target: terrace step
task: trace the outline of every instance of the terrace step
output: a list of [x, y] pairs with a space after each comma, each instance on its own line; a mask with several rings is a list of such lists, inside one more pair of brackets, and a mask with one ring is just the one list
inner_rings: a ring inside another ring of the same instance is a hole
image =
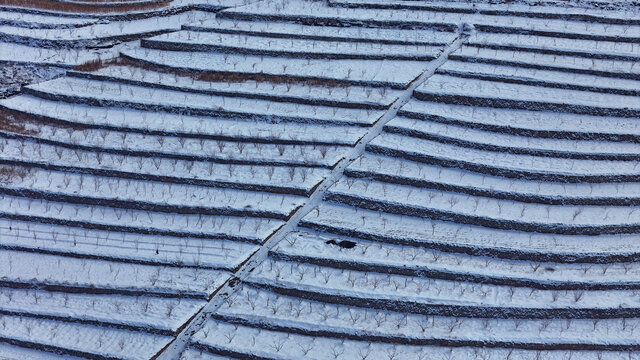
[[159, 136], [125, 132], [93, 131], [89, 129], [77, 130], [68, 127], [63, 133], [60, 128], [43, 125], [37, 128], [38, 136], [17, 134], [0, 130], [0, 138], [9, 139], [76, 150], [152, 158], [174, 159], [190, 161], [204, 161], [220, 164], [250, 164], [280, 166], [288, 166], [310, 168], [331, 168], [343, 157], [347, 149], [343, 147], [320, 145], [310, 145], [260, 144], [252, 147], [250, 142], [196, 139], [186, 139], [179, 137]]
[[[69, 69], [78, 64], [98, 61], [102, 57], [98, 54], [79, 50], [80, 49], [52, 49], [32, 47], [25, 45], [8, 42], [0, 42], [0, 46], [3, 50], [0, 54], [0, 62], [15, 62], [29, 64], [36, 64], [44, 66], [55, 66]], [[119, 49], [117, 47], [107, 51], [103, 56], [104, 58], [115, 57]], [[12, 54], [21, 54], [20, 59], [16, 59]]]
[[87, 229], [120, 232], [129, 232], [138, 234], [205, 239], [223, 239], [260, 244], [274, 232], [283, 225], [283, 221], [275, 219], [243, 217], [239, 216], [165, 213], [131, 209], [120, 209], [96, 205], [74, 204], [45, 200], [39, 200], [4, 195], [2, 207], [0, 209], [0, 218], [66, 226]]
[[228, 34], [219, 34], [204, 32], [180, 31], [141, 40], [142, 48], [147, 48], [163, 50], [191, 52], [213, 52], [233, 54], [243, 54], [264, 56], [312, 59], [346, 59], [432, 61], [440, 47], [425, 45], [402, 45], [331, 41], [324, 40], [264, 37], [258, 35]]
[[466, 46], [490, 49], [499, 49], [520, 51], [538, 54], [547, 54], [580, 57], [590, 59], [603, 59], [629, 61], [637, 61], [639, 58], [638, 54], [640, 47], [635, 42], [621, 42], [616, 37], [608, 40], [596, 39], [553, 38], [551, 42], [547, 37], [541, 36], [522, 34], [499, 34], [493, 33], [477, 32], [470, 39]]
[[444, 46], [453, 40], [454, 34], [447, 32], [428, 30], [419, 30], [372, 28], [353, 27], [311, 26], [289, 23], [254, 21], [244, 21], [217, 18], [215, 19], [205, 20], [199, 23], [183, 25], [183, 30], [228, 34], [259, 35], [265, 37], [321, 40], [330, 41], [359, 42], [368, 42], [376, 44], [415, 45]]
[[637, 173], [634, 169], [636, 161], [607, 161], [555, 158], [540, 156], [501, 153], [485, 150], [479, 150], [394, 134], [383, 133], [367, 146], [367, 151], [383, 155], [400, 157], [408, 160], [446, 167], [457, 168], [493, 176], [499, 176], [522, 179], [572, 183], [581, 181], [594, 183], [611, 182], [635, 182], [639, 179]]
[[[329, 332], [305, 333], [288, 324], [283, 326], [273, 326], [263, 329], [255, 323], [246, 322], [242, 324], [238, 323], [226, 322], [221, 319], [211, 319], [195, 337], [195, 341], [189, 346], [188, 359], [246, 358], [251, 356], [255, 359], [293, 359], [305, 356], [321, 359], [327, 359], [339, 356], [356, 359], [373, 354], [381, 354], [394, 356], [403, 355], [409, 358], [425, 359], [433, 355], [467, 358], [482, 356], [501, 358], [509, 355], [527, 358], [543, 352], [534, 346], [522, 350], [511, 347], [512, 343], [497, 344], [488, 342], [478, 343], [450, 341], [434, 342], [418, 345], [399, 344], [390, 342], [373, 341], [374, 336], [369, 336], [364, 332], [356, 335], [341, 333], [341, 339]], [[579, 354], [589, 359], [596, 359], [596, 355], [608, 360], [623, 356], [624, 352], [608, 351], [602, 352], [583, 350]], [[577, 351], [571, 350], [554, 350], [553, 355], [566, 356]], [[251, 340], [244, 345], [240, 339], [256, 339], [255, 345]], [[226, 334], [222, 337], [210, 336], [219, 333]], [[457, 325], [455, 321], [444, 323], [450, 325]]]
[[268, 194], [232, 189], [205, 188], [193, 186], [177, 186], [166, 184], [132, 180], [122, 181], [111, 178], [22, 167], [14, 167], [2, 166], [2, 172], [6, 174], [26, 172], [26, 176], [2, 177], [2, 184], [0, 188], [0, 194], [58, 201], [76, 204], [98, 205], [124, 209], [132, 209], [171, 213], [190, 214], [224, 215], [271, 218], [285, 220], [305, 201], [301, 197], [277, 194]]
[[334, 87], [339, 86], [352, 86], [389, 87], [393, 89], [404, 89], [420, 74], [419, 69], [423, 66], [420, 62], [402, 61], [358, 60], [340, 60], [300, 59], [288, 58], [284, 60], [279, 58], [265, 57], [252, 55], [167, 51], [152, 49], [133, 49], [120, 52], [124, 58], [158, 69], [167, 69], [193, 72], [196, 75], [205, 78], [234, 78], [272, 82], [289, 83], [304, 83]]
[[[427, 317], [399, 312], [362, 309], [355, 306], [332, 306], [322, 302], [281, 295], [246, 285], [238, 293], [236, 307], [223, 306], [219, 314], [213, 315], [210, 321], [216, 321], [259, 329], [280, 331], [286, 333], [337, 339], [346, 339], [390, 344], [419, 345], [450, 344], [454, 346], [478, 346], [497, 347], [565, 349], [577, 348], [594, 350], [598, 349], [619, 350], [636, 348], [638, 344], [631, 339], [632, 331], [625, 331], [619, 339], [598, 340], [573, 332], [565, 334], [566, 319], [555, 319], [550, 322], [555, 326], [550, 326], [549, 321], [531, 320], [520, 320], [515, 331], [511, 325], [512, 321], [500, 319], [486, 320], [468, 318], [458, 319], [442, 316]], [[592, 328], [591, 321], [571, 320], [568, 325], [578, 328]], [[545, 329], [540, 331], [540, 337], [533, 341], [527, 337], [529, 332], [546, 325]], [[620, 319], [610, 320], [603, 320], [603, 324], [619, 325]], [[328, 306], [336, 309], [337, 314], [328, 319]], [[490, 332], [480, 331], [484, 328], [495, 328]], [[287, 303], [291, 303], [290, 309], [285, 308]], [[269, 304], [257, 307], [258, 303]], [[564, 321], [563, 327], [557, 326]], [[470, 336], [465, 331], [475, 334]]]
[[5, 130], [17, 129], [17, 131], [29, 134], [38, 133], [42, 123], [49, 123], [61, 127], [100, 129], [161, 136], [177, 136], [187, 139], [201, 139], [231, 141], [239, 141], [272, 144], [354, 145], [357, 140], [364, 135], [365, 129], [359, 127], [292, 123], [280, 123], [274, 124], [256, 120], [252, 121], [248, 119], [239, 122], [235, 119], [215, 118], [161, 112], [151, 117], [152, 112], [132, 109], [86, 106], [42, 99], [25, 95], [0, 100], [0, 106], [7, 123], [16, 125]]
[[495, 199], [487, 197], [475, 196], [414, 187], [381, 182], [355, 179], [349, 182], [344, 181], [336, 183], [325, 196], [325, 200], [366, 209], [401, 215], [421, 217], [437, 220], [468, 224], [506, 230], [514, 230], [530, 232], [579, 235], [584, 234], [588, 235], [634, 233], [640, 231], [639, 225], [632, 208], [623, 207], [578, 206], [566, 205], [554, 206]]
[[[328, 3], [334, 7], [333, 13], [341, 13], [336, 8], [343, 7], [350, 8], [351, 12], [360, 15], [375, 13], [381, 18], [394, 18], [401, 14], [420, 14], [424, 18], [457, 23], [465, 22], [474, 24], [477, 30], [487, 33], [522, 34], [532, 34], [540, 36], [581, 39], [591, 39], [636, 42], [640, 35], [640, 17], [630, 15], [624, 8], [617, 11], [598, 9], [587, 9], [579, 7], [557, 6], [550, 6], [546, 4], [508, 4], [504, 5], [491, 3], [455, 4], [448, 2], [384, 1], [370, 0], [363, 2], [356, 2], [352, 0], [333, 0]], [[371, 9], [379, 10], [374, 13]]]
[[248, 101], [232, 97], [221, 97], [202, 94], [189, 94], [163, 89], [150, 89], [145, 87], [107, 82], [101, 82], [76, 78], [59, 78], [40, 84], [26, 86], [23, 91], [28, 94], [45, 99], [95, 106], [122, 107], [140, 110], [223, 117], [237, 119], [247, 118], [273, 122], [291, 122], [325, 124], [336, 124], [358, 126], [369, 126], [381, 116], [382, 112], [356, 109], [332, 109], [328, 107], [286, 103], [274, 103], [258, 100], [251, 100], [251, 108], [248, 107]]
[[[0, 164], [35, 167], [52, 170], [72, 172], [125, 179], [136, 179], [172, 183], [259, 191], [297, 195], [305, 195], [319, 183], [328, 172], [326, 169], [310, 168], [295, 169], [295, 167], [252, 164], [216, 164], [209, 162], [202, 162], [134, 156], [115, 155], [101, 152], [91, 152], [50, 146], [33, 142], [5, 139], [0, 145], [4, 145]], [[175, 171], [183, 172], [173, 175]], [[82, 161], [79, 167], [78, 161]]]
[[385, 126], [384, 131], [389, 133], [400, 134], [405, 136], [456, 145], [463, 147], [516, 154], [523, 154], [563, 158], [602, 160], [638, 160], [639, 146], [632, 143], [599, 141], [534, 138], [488, 131], [461, 126], [441, 123], [427, 119], [420, 120], [403, 117], [396, 117]]
[[621, 10], [591, 8], [585, 7], [570, 7], [562, 5], [557, 7], [558, 2], [548, 1], [543, 4], [520, 3], [512, 4], [506, 4], [483, 2], [474, 2], [471, 7], [468, 3], [452, 1], [426, 1], [414, 0], [410, 2], [406, 1], [393, 1], [367, 0], [363, 1], [345, 0], [329, 0], [330, 6], [339, 6], [351, 8], [426, 10], [448, 13], [477, 14], [492, 16], [504, 15], [529, 18], [555, 19], [613, 24], [640, 24], [640, 19], [632, 18], [628, 13]]
[[486, 107], [561, 112], [599, 116], [612, 116], [633, 118], [640, 116], [640, 107], [634, 105], [638, 103], [640, 98], [628, 96], [612, 94], [595, 93], [584, 91], [561, 89], [553, 89], [529, 85], [515, 84], [497, 81], [491, 81], [442, 75], [434, 75], [424, 84], [415, 91], [414, 95], [418, 100], [438, 102], [460, 105], [470, 105]]
[[[636, 298], [631, 290], [582, 291], [576, 292], [566, 291], [544, 290], [483, 284], [479, 290], [477, 284], [436, 279], [408, 277], [381, 273], [336, 269], [322, 267], [320, 275], [312, 276], [319, 266], [269, 260], [260, 267], [254, 270], [250, 278], [242, 283], [247, 286], [271, 291], [281, 295], [322, 302], [329, 304], [354, 306], [362, 309], [396, 311], [402, 313], [472, 318], [515, 319], [618, 319], [631, 316], [636, 310], [629, 302]], [[597, 299], [609, 298], [609, 303], [604, 304]]]
[[207, 299], [229, 276], [228, 272], [202, 269], [195, 275], [192, 269], [134, 264], [122, 264], [106, 261], [66, 257], [5, 250], [1, 250], [0, 255], [6, 262], [1, 266], [7, 276], [0, 281], [0, 286], [4, 288], [41, 290], [85, 294], [107, 294], [127, 296], [150, 296], [164, 298]]
[[526, 137], [539, 138], [582, 140], [597, 140], [615, 142], [640, 142], [640, 127], [636, 121], [630, 118], [625, 118], [606, 116], [597, 116], [563, 113], [482, 107], [413, 100], [411, 100], [398, 112], [398, 116], [460, 126], [492, 132]]
[[29, 13], [25, 13], [17, 11], [12, 11], [12, 9], [1, 8], [0, 13], [0, 24], [7, 27], [18, 27], [34, 29], [69, 29], [80, 28], [98, 23], [97, 19], [88, 18], [66, 17], [60, 16], [60, 14], [52, 15], [45, 15]]
[[[87, 49], [103, 49], [124, 42], [134, 41], [144, 37], [155, 36], [180, 29], [176, 27], [172, 28], [158, 25], [156, 21], [142, 20], [137, 22], [132, 26], [125, 28], [123, 23], [121, 29], [113, 24], [98, 24], [70, 29], [60, 29], [54, 28], [36, 29], [7, 26], [0, 26], [0, 41], [21, 44], [37, 48], [62, 49], [68, 48]], [[168, 17], [167, 21], [178, 22], [187, 21], [185, 16], [177, 15]]]
[[573, 263], [579, 262], [596, 263], [637, 261], [640, 256], [637, 245], [634, 241], [634, 235], [600, 235], [596, 237], [585, 235], [561, 235], [502, 230], [408, 216], [403, 216], [325, 202], [321, 204], [301, 221], [300, 225], [302, 229], [329, 233], [338, 236], [346, 236], [386, 244], [404, 245], [441, 251], [516, 260]]
[[4, 219], [0, 219], [0, 227], [5, 235], [2, 245], [3, 249], [76, 258], [109, 261], [117, 263], [166, 266], [172, 267], [234, 271], [247, 257], [257, 249], [257, 245], [223, 239], [219, 240], [152, 236], [143, 234], [123, 233], [94, 230], [84, 230], [72, 227]]
[[[55, 320], [65, 323], [74, 323], [143, 332], [160, 335], [171, 336], [203, 305], [203, 300], [187, 299], [178, 300], [173, 299], [153, 297], [109, 296], [91, 295], [76, 293], [49, 292], [40, 290], [2, 288], [0, 292], [6, 297], [12, 299], [0, 307], [0, 314], [18, 316], [26, 318]], [[171, 310], [171, 316], [167, 317], [165, 311]]]
[[632, 96], [640, 96], [640, 82], [633, 80], [604, 78], [596, 76], [556, 71], [538, 70], [514, 66], [483, 64], [485, 63], [472, 63], [460, 61], [448, 61], [438, 69], [438, 73], [464, 78], [471, 78], [519, 84], [531, 85], [562, 89], [580, 90], [585, 91]]
[[[0, 348], [0, 355], [9, 358], [27, 358], [35, 360], [59, 360], [63, 359], [76, 360], [80, 360], [83, 358], [69, 355], [61, 355], [56, 353], [50, 352], [46, 352], [43, 350], [36, 350], [31, 346], [31, 348], [25, 347], [23, 348], [5, 341]], [[21, 344], [30, 345], [27, 341]], [[16, 345], [21, 342], [14, 340]]]
[[[497, 258], [473, 256], [457, 253], [445, 253], [430, 249], [374, 242], [362, 239], [339, 236], [319, 232], [297, 231], [291, 233], [269, 253], [269, 259], [321, 266], [328, 268], [407, 276], [484, 284], [533, 288], [543, 290], [580, 290], [633, 289], [639, 287], [640, 283], [630, 280], [640, 269], [636, 263], [614, 263], [596, 264], [584, 263], [572, 264], [548, 262], [536, 262], [505, 260]], [[350, 248], [340, 246], [345, 243], [354, 246]]]
[[286, 22], [314, 26], [354, 27], [373, 28], [386, 28], [420, 30], [432, 30], [446, 32], [455, 32], [458, 22], [451, 22], [435, 21], [430, 17], [417, 13], [411, 18], [406, 14], [389, 12], [383, 13], [357, 9], [351, 11], [330, 7], [323, 3], [303, 2], [292, 3], [285, 6], [276, 2], [272, 2], [258, 5], [252, 4], [240, 7], [227, 9], [217, 14], [216, 18], [228, 19], [242, 21], [257, 21]]
[[199, 93], [223, 96], [233, 96], [243, 98], [276, 101], [343, 108], [385, 109], [390, 106], [397, 96], [397, 92], [384, 89], [374, 92], [371, 88], [353, 86], [342, 88], [333, 88], [314, 86], [305, 86], [298, 84], [284, 84], [250, 81], [235, 83], [230, 81], [226, 82], [221, 81], [217, 82], [200, 80], [185, 74], [174, 73], [173, 75], [142, 68], [122, 66], [111, 66], [89, 73], [68, 71], [67, 76], [78, 77], [104, 81], [122, 82], [134, 85], [193, 93]]
[[[6, 315], [2, 317], [8, 326], [0, 331], [0, 348], [4, 348], [5, 344], [33, 350], [26, 355], [48, 359], [57, 355], [64, 359], [73, 358], [115, 360], [124, 358], [139, 359], [145, 359], [152, 356], [170, 342], [171, 337], [131, 331], [64, 322]], [[21, 351], [8, 353], [12, 355], [25, 353]], [[99, 348], [93, 344], [103, 344]], [[43, 353], [34, 354], [35, 350]]]
[[599, 76], [615, 79], [640, 80], [640, 68], [635, 65], [638, 61], [607, 60], [609, 59], [587, 59], [579, 57], [564, 55], [542, 54], [532, 54], [524, 51], [481, 48], [469, 46], [463, 46], [455, 53], [450, 55], [451, 60], [485, 64], [502, 65], [549, 71], [557, 71], [569, 73]]
[[638, 204], [640, 200], [636, 195], [640, 184], [632, 182], [622, 183], [561, 183], [521, 179], [509, 179], [501, 177], [489, 176], [461, 169], [451, 168], [409, 161], [399, 158], [380, 155], [369, 153], [365, 153], [362, 157], [345, 169], [345, 181], [348, 185], [355, 179], [367, 179], [394, 184], [399, 184], [422, 188], [449, 192], [529, 203], [553, 205], [578, 205], [629, 206]]

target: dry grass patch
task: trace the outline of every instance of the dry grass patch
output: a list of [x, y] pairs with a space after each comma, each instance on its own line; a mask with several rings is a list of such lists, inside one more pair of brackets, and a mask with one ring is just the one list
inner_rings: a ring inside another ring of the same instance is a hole
[[74, 66], [72, 70], [87, 72], [91, 72], [96, 71], [111, 65], [117, 65], [121, 63], [121, 60], [118, 58], [114, 59], [104, 60], [99, 59], [93, 60]]
[[27, 129], [25, 125], [29, 123], [34, 124], [32, 120], [28, 118], [28, 116], [23, 114], [17, 113], [7, 109], [0, 109], [0, 130], [8, 132], [16, 133], [26, 135], [37, 135], [38, 131], [35, 129]]
[[320, 79], [311, 79], [302, 77], [283, 75], [276, 75], [222, 72], [216, 71], [204, 71], [172, 68], [121, 57], [116, 59], [104, 60], [96, 60], [75, 66], [73, 70], [91, 72], [113, 65], [133, 67], [165, 74], [192, 78], [196, 80], [214, 82], [219, 82], [240, 83], [250, 81], [274, 83], [275, 84], [297, 84], [311, 86], [317, 86], [331, 88], [344, 88], [350, 86], [348, 83], [336, 80]]
[[[75, 123], [61, 123], [56, 119], [34, 114], [22, 113], [24, 112], [8, 109], [0, 109], [0, 130], [26, 135], [38, 135], [40, 132], [38, 128], [39, 126], [44, 124], [56, 127], [60, 129], [71, 129], [79, 131], [91, 128], [91, 126]], [[26, 128], [24, 124], [30, 124], [34, 126], [31, 128]]]
[[172, 0], [152, 0], [140, 3], [132, 3], [124, 1], [120, 1], [109, 3], [104, 3], [100, 0], [92, 0], [96, 4], [84, 3], [68, 3], [52, 0], [0, 0], [0, 5], [5, 6], [9, 6], [24, 7], [43, 10], [55, 11], [71, 13], [103, 13], [140, 11], [156, 9], [167, 6]]

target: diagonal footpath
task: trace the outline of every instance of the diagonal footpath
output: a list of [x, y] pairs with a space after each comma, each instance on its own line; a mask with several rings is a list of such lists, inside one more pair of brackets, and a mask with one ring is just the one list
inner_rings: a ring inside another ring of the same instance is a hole
[[294, 213], [284, 226], [274, 233], [232, 276], [212, 297], [209, 301], [182, 329], [173, 341], [164, 349], [157, 354], [153, 359], [164, 360], [175, 360], [179, 358], [189, 343], [191, 337], [203, 327], [209, 317], [213, 313], [222, 305], [226, 298], [234, 292], [233, 288], [238, 281], [246, 279], [251, 271], [266, 259], [269, 251], [297, 227], [301, 219], [319, 205], [328, 189], [342, 176], [345, 169], [354, 161], [364, 153], [366, 145], [383, 132], [384, 127], [411, 98], [415, 89], [431, 77], [440, 66], [445, 63], [451, 53], [457, 50], [469, 37], [472, 27], [467, 24], [462, 24], [458, 30], [456, 38], [444, 48], [437, 58], [428, 63], [420, 76], [413, 80], [384, 114], [357, 143], [347, 156], [338, 163], [327, 177], [322, 181], [303, 206]]

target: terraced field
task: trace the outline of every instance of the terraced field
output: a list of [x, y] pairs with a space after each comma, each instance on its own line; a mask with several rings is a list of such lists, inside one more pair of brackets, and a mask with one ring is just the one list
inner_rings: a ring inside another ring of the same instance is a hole
[[115, 60], [122, 49], [139, 46], [139, 39], [179, 30], [181, 25], [213, 17], [215, 12], [227, 7], [241, 5], [244, 1], [190, 0], [117, 0], [113, 1], [95, 0], [86, 1], [66, 0], [0, 0], [0, 73], [2, 77], [0, 84], [0, 98], [16, 93], [22, 85], [40, 82], [54, 78], [73, 68], [85, 70], [94, 69]]
[[[114, 23], [64, 27], [67, 38], [56, 36], [28, 46], [61, 54], [86, 40], [108, 44], [109, 59], [61, 62], [65, 71], [55, 79], [25, 86], [18, 95], [0, 101], [0, 358], [186, 359], [634, 359], [640, 357], [640, 280], [639, 215], [640, 15], [637, 5], [612, 1], [569, 5], [561, 1], [503, 3], [407, 0], [271, 1], [216, 5], [176, 0], [119, 20], [139, 42], [109, 38]], [[54, 24], [62, 18], [37, 11], [33, 18], [15, 17], [13, 47], [38, 28], [26, 23]], [[51, 65], [40, 57], [30, 62]], [[91, 6], [116, 6], [96, 1]]]

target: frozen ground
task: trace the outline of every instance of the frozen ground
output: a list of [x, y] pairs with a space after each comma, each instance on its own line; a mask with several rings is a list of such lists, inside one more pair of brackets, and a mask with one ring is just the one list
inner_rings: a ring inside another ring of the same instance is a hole
[[209, 0], [89, 2], [40, 0], [29, 9], [0, 0], [0, 105], [0, 359], [244, 359], [293, 360], [640, 359], [640, 126], [640, 6], [634, 1], [281, 0], [218, 2]]

